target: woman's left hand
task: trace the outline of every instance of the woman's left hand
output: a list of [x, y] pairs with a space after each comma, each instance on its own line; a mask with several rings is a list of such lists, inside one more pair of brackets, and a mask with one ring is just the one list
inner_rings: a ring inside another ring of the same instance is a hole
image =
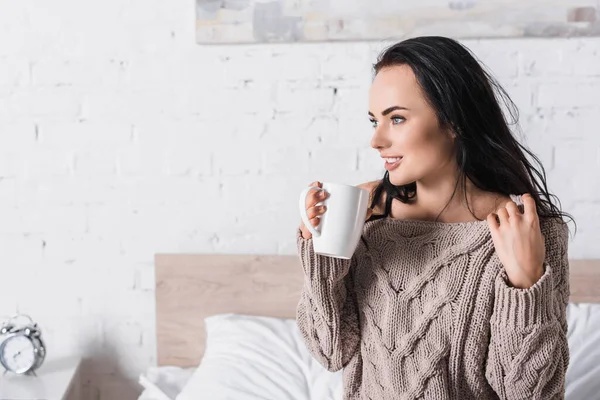
[[[541, 232], [535, 201], [531, 195], [525, 193], [522, 197], [524, 208], [524, 213], [520, 212], [515, 202], [510, 201], [495, 213], [488, 215], [487, 220], [497, 254], [504, 267], [509, 280], [509, 284], [514, 287], [524, 289], [531, 287], [539, 280], [544, 273], [545, 249], [544, 238]], [[498, 217], [499, 223], [495, 218]]]

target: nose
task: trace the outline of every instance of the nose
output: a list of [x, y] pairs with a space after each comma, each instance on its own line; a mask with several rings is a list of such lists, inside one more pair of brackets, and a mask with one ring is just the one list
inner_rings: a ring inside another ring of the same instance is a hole
[[373, 134], [371, 141], [371, 147], [377, 150], [388, 148], [392, 145], [391, 141], [388, 137], [388, 135], [383, 126], [381, 126], [376, 128]]

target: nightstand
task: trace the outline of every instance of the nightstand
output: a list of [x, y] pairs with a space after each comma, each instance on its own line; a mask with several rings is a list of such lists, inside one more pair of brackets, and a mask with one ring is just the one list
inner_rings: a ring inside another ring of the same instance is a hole
[[64, 357], [66, 358], [47, 359], [36, 373], [37, 376], [29, 375], [17, 375], [7, 372], [3, 375], [0, 375], [0, 400], [79, 400], [81, 395], [79, 374], [80, 360], [78, 357]]

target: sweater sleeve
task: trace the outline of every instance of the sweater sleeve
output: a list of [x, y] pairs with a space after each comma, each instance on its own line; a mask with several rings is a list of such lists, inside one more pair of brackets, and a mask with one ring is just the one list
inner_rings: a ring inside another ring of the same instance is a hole
[[542, 399], [563, 399], [565, 394], [565, 376], [569, 361], [569, 351], [567, 337], [566, 309], [569, 299], [567, 240], [566, 224], [560, 227], [555, 226], [545, 233], [546, 251], [545, 274], [529, 289], [520, 289], [509, 286], [506, 271], [502, 269], [495, 282], [495, 300], [491, 323], [491, 333], [486, 370], [486, 378], [501, 400], [525, 399], [529, 400]]
[[297, 323], [308, 349], [318, 362], [331, 372], [338, 371], [346, 366], [357, 350], [360, 340], [360, 334], [356, 301], [351, 274], [352, 267], [355, 263], [354, 257], [350, 260], [339, 259], [315, 254], [313, 248], [312, 239], [305, 239], [298, 233], [297, 242], [301, 263], [304, 273], [304, 282], [297, 310]]

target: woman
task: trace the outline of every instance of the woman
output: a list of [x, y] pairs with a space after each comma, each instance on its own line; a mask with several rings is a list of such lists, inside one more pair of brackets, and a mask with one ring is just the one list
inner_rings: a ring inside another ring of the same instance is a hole
[[[374, 67], [375, 75], [370, 92], [369, 113], [374, 129], [371, 145], [384, 158], [386, 171], [382, 180], [361, 185], [373, 194], [362, 238], [351, 260], [337, 259], [314, 254], [311, 235], [302, 223], [298, 235], [298, 248], [306, 279], [297, 311], [297, 321], [307, 345], [314, 357], [330, 371], [343, 370], [345, 399], [562, 399], [569, 356], [567, 341], [566, 308], [569, 297], [566, 215], [552, 202], [543, 173], [536, 170], [525, 155], [540, 161], [513, 137], [498, 100], [504, 92], [482, 68], [468, 50], [455, 41], [441, 37], [420, 37], [401, 42], [384, 51]], [[315, 191], [306, 203], [313, 227], [327, 209], [315, 205], [325, 198]]]

